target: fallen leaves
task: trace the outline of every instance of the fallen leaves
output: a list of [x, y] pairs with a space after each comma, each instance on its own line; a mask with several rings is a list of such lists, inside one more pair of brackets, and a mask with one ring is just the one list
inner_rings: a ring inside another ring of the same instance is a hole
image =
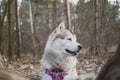
[[[4, 57], [4, 62], [0, 62], [0, 67], [2, 64], [2, 68], [8, 69], [13, 71], [24, 75], [25, 76], [33, 78], [31, 79], [35, 78], [33, 79], [38, 79], [42, 76], [40, 75], [41, 73], [42, 67], [40, 63], [40, 58], [38, 57], [33, 58], [24, 56], [25, 57], [23, 57], [20, 59], [16, 61], [12, 61], [10, 62], [5, 58]], [[89, 73], [89, 77], [91, 73], [93, 76], [93, 74], [97, 75], [99, 72], [101, 68], [105, 62], [108, 58], [109, 57], [98, 57], [94, 56], [87, 58], [85, 56], [82, 56], [78, 57], [79, 64], [78, 62], [77, 66], [77, 70], [79, 75], [81, 75], [82, 78], [88, 75]]]

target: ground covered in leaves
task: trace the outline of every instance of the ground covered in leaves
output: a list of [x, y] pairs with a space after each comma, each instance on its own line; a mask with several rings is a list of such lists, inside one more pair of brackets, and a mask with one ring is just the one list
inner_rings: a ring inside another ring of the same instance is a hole
[[[32, 78], [34, 78], [36, 80], [40, 78], [41, 77], [40, 73], [41, 74], [42, 67], [40, 63], [40, 57], [35, 57], [25, 56], [20, 59], [13, 61], [9, 61], [5, 58], [3, 58], [3, 61], [0, 61], [0, 68], [4, 68], [18, 73], [22, 74], [27, 77]], [[110, 56], [105, 55], [100, 57], [101, 56], [97, 57], [99, 56], [93, 56], [81, 55], [79, 56], [78, 57], [79, 64], [78, 62], [77, 66], [77, 70], [79, 75], [83, 74], [83, 75], [87, 74], [91, 74], [92, 73], [96, 75], [97, 75], [101, 68], [105, 62]]]

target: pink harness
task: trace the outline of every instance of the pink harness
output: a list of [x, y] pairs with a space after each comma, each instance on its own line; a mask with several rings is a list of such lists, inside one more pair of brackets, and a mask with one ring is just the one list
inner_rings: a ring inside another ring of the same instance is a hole
[[52, 80], [64, 80], [64, 76], [67, 75], [69, 74], [65, 71], [64, 73], [64, 71], [60, 71], [59, 69], [55, 71], [51, 71], [47, 69], [46, 68], [45, 73], [51, 76]]

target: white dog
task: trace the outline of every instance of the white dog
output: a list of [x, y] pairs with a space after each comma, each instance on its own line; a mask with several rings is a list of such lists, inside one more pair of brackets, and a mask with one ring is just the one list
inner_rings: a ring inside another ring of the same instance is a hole
[[62, 22], [49, 36], [44, 52], [44, 53], [42, 57], [41, 62], [44, 68], [42, 76], [42, 80], [77, 80], [78, 77], [77, 76], [76, 68], [77, 60], [76, 56], [81, 49], [82, 49], [82, 45], [77, 42], [76, 41], [76, 36], [72, 34], [69, 30], [65, 29], [64, 23]]

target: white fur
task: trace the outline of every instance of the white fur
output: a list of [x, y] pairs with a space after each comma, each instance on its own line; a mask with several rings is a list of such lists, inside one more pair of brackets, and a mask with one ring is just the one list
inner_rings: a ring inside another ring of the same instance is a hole
[[[77, 79], [77, 75], [76, 68], [75, 69], [77, 62], [76, 56], [74, 56], [71, 54], [65, 51], [67, 50], [64, 49], [67, 49], [74, 52], [78, 50], [78, 45], [81, 45], [77, 42], [76, 41], [76, 36], [71, 33], [71, 32], [66, 29], [65, 28], [64, 23], [61, 23], [49, 36], [48, 40], [45, 47], [44, 53], [41, 60], [42, 66], [43, 64], [44, 69], [53, 70], [51, 69], [59, 68], [65, 71], [68, 71], [68, 76], [67, 74], [64, 78], [64, 80], [73, 80]], [[43, 70], [42, 79], [43, 80], [52, 80], [50, 76], [46, 74], [45, 75], [45, 70]], [[72, 40], [67, 40], [70, 38]]]

